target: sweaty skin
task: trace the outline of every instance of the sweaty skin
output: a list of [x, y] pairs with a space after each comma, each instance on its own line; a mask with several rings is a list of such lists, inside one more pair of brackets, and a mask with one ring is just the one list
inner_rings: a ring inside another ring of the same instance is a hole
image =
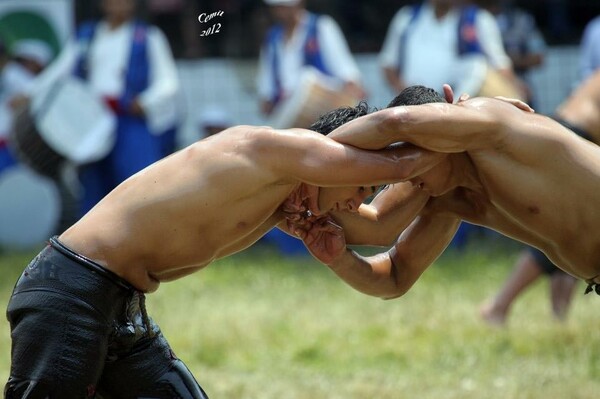
[[556, 115], [572, 125], [577, 127], [583, 130], [591, 136], [594, 142], [600, 143], [600, 70], [599, 70], [582, 83], [565, 102], [557, 108]]
[[[411, 146], [377, 151], [367, 151], [338, 143], [325, 136], [308, 130], [294, 129], [283, 131], [265, 127], [237, 126], [200, 141], [150, 166], [128, 179], [109, 194], [81, 219], [59, 237], [60, 241], [78, 253], [95, 261], [128, 281], [141, 291], [150, 292], [156, 290], [160, 282], [172, 280], [194, 272], [215, 260], [247, 248], [272, 228], [297, 213], [309, 210], [316, 216], [333, 209], [355, 212], [362, 201], [372, 193], [369, 187], [409, 179], [436, 165], [444, 156]], [[366, 122], [364, 134], [373, 135], [377, 124], [368, 123], [371, 116], [360, 118]]]
[[[353, 218], [334, 214], [335, 219], [344, 226], [344, 231], [330, 221], [316, 223], [314, 228], [302, 233], [303, 239], [315, 257], [321, 260], [349, 284], [367, 294], [389, 298], [403, 295], [440, 254], [451, 240], [461, 220], [489, 227], [511, 237], [541, 249], [556, 264], [567, 272], [582, 279], [600, 282], [600, 236], [594, 233], [600, 224], [600, 148], [578, 136], [550, 118], [524, 111], [504, 101], [488, 98], [476, 98], [454, 104], [431, 104], [388, 109], [375, 113], [389, 121], [394, 121], [395, 128], [380, 127], [378, 137], [371, 137], [368, 143], [359, 136], [356, 121], [349, 122], [335, 132], [334, 139], [347, 144], [381, 146], [391, 141], [406, 141], [430, 150], [446, 153], [447, 159], [410, 181], [431, 196], [426, 205], [405, 230], [403, 222], [398, 224], [396, 232], [387, 237], [390, 242], [400, 235], [390, 251], [370, 257], [363, 257], [345, 248], [344, 234], [347, 230], [350, 244], [369, 244], [355, 238], [368, 237], [368, 231], [357, 235]], [[390, 191], [378, 195], [379, 204], [398, 201]]]

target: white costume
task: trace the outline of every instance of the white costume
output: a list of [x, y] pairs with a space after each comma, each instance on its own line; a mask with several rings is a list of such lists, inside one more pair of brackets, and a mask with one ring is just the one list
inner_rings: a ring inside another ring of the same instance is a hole
[[419, 84], [429, 87], [441, 92], [444, 83], [450, 83], [457, 93], [465, 93], [476, 94], [480, 85], [480, 77], [473, 73], [474, 63], [487, 62], [496, 69], [511, 68], [511, 61], [504, 49], [499, 29], [493, 16], [487, 11], [478, 9], [475, 19], [475, 32], [483, 54], [458, 55], [458, 33], [460, 9], [454, 8], [439, 20], [435, 17], [434, 9], [428, 2], [424, 2], [413, 21], [413, 6], [407, 6], [400, 9], [393, 18], [388, 30], [380, 55], [380, 64], [384, 67], [397, 68], [407, 86]]
[[[257, 88], [260, 99], [271, 100], [276, 94], [277, 89], [275, 85], [274, 74], [278, 73], [284, 98], [296, 89], [300, 77], [305, 66], [304, 61], [304, 47], [308, 33], [309, 14], [307, 11], [287, 42], [279, 41], [274, 45], [278, 54], [279, 64], [278, 71], [274, 71], [272, 61], [270, 63], [272, 47], [267, 45], [262, 48], [259, 60], [257, 83]], [[324, 66], [332, 77], [336, 79], [338, 83], [353, 82], [360, 83], [360, 72], [339, 26], [332, 18], [326, 15], [318, 15], [316, 24], [318, 45]]]

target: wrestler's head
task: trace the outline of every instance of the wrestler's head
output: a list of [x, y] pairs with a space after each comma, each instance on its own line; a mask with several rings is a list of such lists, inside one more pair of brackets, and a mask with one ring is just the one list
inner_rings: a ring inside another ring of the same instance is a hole
[[311, 125], [309, 129], [325, 135], [330, 133], [337, 128], [359, 117], [366, 115], [371, 112], [368, 104], [364, 101], [362, 101], [354, 107], [343, 107], [335, 109], [324, 114]]
[[[331, 210], [338, 210], [354, 212], [358, 211], [358, 206], [367, 198], [373, 195], [379, 188], [378, 186], [370, 187], [306, 187], [311, 193], [311, 197], [317, 196], [317, 201], [308, 201], [311, 212], [317, 215], [324, 213]], [[326, 135], [344, 124], [362, 116], [366, 115], [372, 111], [367, 102], [362, 101], [353, 107], [341, 107], [328, 112], [324, 114], [308, 128], [314, 131]]]
[[129, 20], [135, 16], [137, 5], [138, 0], [102, 0], [101, 4], [101, 8], [105, 16], [105, 18], [110, 23], [114, 25], [118, 25]]
[[[451, 157], [446, 157], [446, 159], [425, 173], [410, 180], [416, 186], [420, 187], [433, 196], [438, 196], [443, 194], [453, 187], [450, 183], [452, 166]], [[420, 105], [432, 103], [446, 103], [445, 98], [434, 90], [425, 86], [415, 85], [406, 88], [399, 94], [388, 104], [388, 108], [396, 106], [407, 106]]]
[[299, 20], [304, 10], [303, 0], [264, 0], [269, 7], [270, 14], [276, 22], [280, 23], [289, 28], [294, 27]]
[[408, 86], [403, 90], [388, 104], [387, 108], [398, 106], [402, 106], [419, 105], [431, 103], [445, 103], [446, 101], [442, 95], [430, 88], [420, 85]]

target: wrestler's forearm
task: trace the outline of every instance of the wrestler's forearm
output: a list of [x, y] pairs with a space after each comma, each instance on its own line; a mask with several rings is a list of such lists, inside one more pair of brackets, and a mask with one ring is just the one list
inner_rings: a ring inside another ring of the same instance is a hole
[[398, 290], [401, 295], [408, 291], [426, 269], [433, 264], [448, 246], [455, 234], [462, 220], [450, 215], [433, 215], [420, 215], [415, 220], [402, 234], [396, 243], [389, 251], [391, 260], [393, 264], [398, 285]]
[[460, 223], [459, 219], [449, 216], [420, 216], [406, 229], [397, 242], [389, 251], [365, 258], [354, 251], [348, 250], [327, 266], [337, 275], [356, 290], [368, 295], [389, 299], [404, 295], [414, 284], [425, 270], [440, 256], [452, 239]]
[[400, 295], [393, 272], [392, 264], [387, 252], [368, 257], [364, 257], [353, 251], [348, 249], [334, 262], [327, 265], [335, 274], [354, 289], [366, 295], [378, 297], [386, 299], [396, 297]]
[[354, 120], [343, 125], [332, 132], [327, 136], [341, 143], [365, 149], [380, 149], [397, 142], [407, 142], [426, 150], [445, 153], [460, 152], [479, 146], [482, 140], [487, 140], [498, 128], [498, 121], [483, 112], [478, 113], [465, 107], [442, 103], [436, 103], [417, 106], [403, 106], [385, 109]]

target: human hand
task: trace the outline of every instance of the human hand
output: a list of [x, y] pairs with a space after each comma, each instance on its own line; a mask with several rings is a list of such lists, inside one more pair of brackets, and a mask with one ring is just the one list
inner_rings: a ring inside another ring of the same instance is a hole
[[14, 112], [26, 107], [29, 103], [30, 101], [29, 97], [21, 94], [17, 94], [19, 95], [15, 95], [8, 100], [8, 104], [11, 110]]
[[344, 253], [346, 249], [346, 245], [345, 236], [342, 227], [336, 224], [330, 216], [327, 215], [322, 217], [316, 218], [310, 224], [310, 228], [301, 231], [299, 236], [303, 241], [306, 247], [313, 256], [324, 264], [328, 265], [332, 263]]
[[131, 102], [129, 111], [134, 115], [137, 116], [144, 117], [145, 113], [143, 108], [140, 103], [137, 99], [136, 99]]
[[506, 102], [526, 112], [535, 113], [535, 110], [528, 105], [528, 104], [521, 100], [512, 98], [509, 98], [501, 96], [497, 96], [493, 98]]
[[[454, 102], [454, 93], [452, 87], [448, 84], [444, 84], [443, 87], [444, 96], [446, 101], [451, 104]], [[470, 98], [469, 94], [465, 93], [462, 93], [458, 99], [457, 103], [460, 103], [469, 99]]]

